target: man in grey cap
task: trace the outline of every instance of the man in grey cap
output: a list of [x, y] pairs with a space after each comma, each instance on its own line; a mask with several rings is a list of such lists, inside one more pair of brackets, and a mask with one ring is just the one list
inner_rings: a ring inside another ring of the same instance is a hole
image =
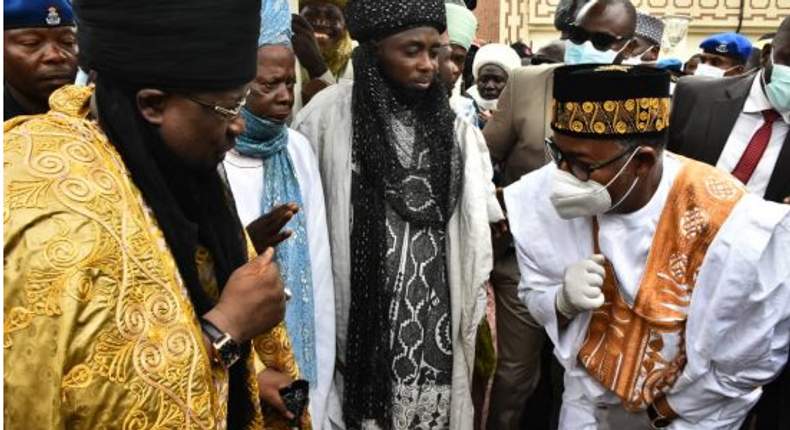
[[635, 32], [635, 38], [637, 46], [631, 53], [631, 58], [625, 60], [623, 64], [630, 64], [635, 65], [647, 62], [655, 62], [658, 58], [664, 30], [664, 25], [663, 21], [646, 13], [641, 11], [637, 11], [637, 24]]

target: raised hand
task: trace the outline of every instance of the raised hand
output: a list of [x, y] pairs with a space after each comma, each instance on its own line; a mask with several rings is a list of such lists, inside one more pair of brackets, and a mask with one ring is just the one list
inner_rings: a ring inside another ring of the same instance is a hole
[[290, 230], [283, 231], [284, 226], [300, 211], [300, 207], [294, 203], [287, 203], [282, 205], [277, 206], [251, 223], [246, 228], [247, 232], [256, 250], [259, 254], [265, 251], [266, 249], [275, 247], [290, 237], [294, 233]]
[[233, 272], [224, 288], [216, 306], [203, 317], [222, 331], [229, 334], [234, 341], [240, 344], [268, 331], [279, 323], [285, 316], [286, 297], [284, 290], [284, 285], [277, 265], [273, 262], [274, 248], [269, 248], [262, 254]]

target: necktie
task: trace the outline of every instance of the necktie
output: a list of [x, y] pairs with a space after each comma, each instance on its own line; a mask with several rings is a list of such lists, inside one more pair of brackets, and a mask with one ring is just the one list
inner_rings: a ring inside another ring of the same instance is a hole
[[763, 125], [756, 131], [739, 161], [732, 173], [738, 180], [747, 185], [770, 141], [772, 133], [772, 125], [780, 117], [779, 113], [774, 110], [765, 110], [761, 112], [764, 119]]

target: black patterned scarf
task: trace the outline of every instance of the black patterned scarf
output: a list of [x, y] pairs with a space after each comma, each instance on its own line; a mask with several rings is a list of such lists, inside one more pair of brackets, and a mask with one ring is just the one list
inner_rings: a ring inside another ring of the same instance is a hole
[[[449, 105], [445, 90], [437, 78], [428, 90], [417, 95], [395, 86], [384, 76], [373, 43], [361, 44], [352, 57], [355, 74], [352, 104], [353, 135], [352, 156], [355, 171], [352, 179], [351, 278], [351, 299], [344, 393], [344, 417], [348, 429], [359, 429], [363, 420], [375, 420], [381, 429], [390, 429], [392, 386], [392, 351], [389, 343], [391, 326], [388, 316], [391, 300], [385, 292], [385, 253], [387, 248], [386, 211], [388, 205], [403, 220], [415, 225], [445, 228], [454, 210], [461, 187], [460, 175], [461, 155], [454, 134], [455, 115]], [[428, 164], [405, 167], [398, 159], [398, 132], [394, 113], [408, 111], [415, 112], [414, 137], [416, 147], [427, 148]], [[423, 210], [418, 202], [433, 199], [432, 210]], [[430, 187], [414, 186], [419, 181], [426, 181]]]

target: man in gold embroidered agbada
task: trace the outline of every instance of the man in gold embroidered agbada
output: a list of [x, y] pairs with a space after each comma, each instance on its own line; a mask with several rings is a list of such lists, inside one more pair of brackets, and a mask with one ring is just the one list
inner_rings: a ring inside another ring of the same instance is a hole
[[[85, 0], [73, 2], [80, 26], [79, 41], [83, 64], [97, 73], [96, 88], [65, 86], [52, 95], [48, 114], [14, 119], [4, 124], [4, 422], [7, 429], [263, 429], [254, 367], [273, 367], [295, 379], [299, 377], [282, 321], [285, 296], [272, 249], [248, 262], [251, 250], [216, 168], [244, 126], [237, 113], [247, 93], [247, 84], [255, 75], [260, 2], [243, 0], [107, 1]], [[217, 25], [233, 25], [233, 31], [218, 30]]]
[[554, 163], [527, 175], [504, 191], [522, 276], [521, 293], [533, 316], [544, 326], [566, 371], [560, 429], [720, 429], [737, 430], [760, 395], [760, 386], [773, 379], [784, 366], [790, 333], [790, 267], [786, 262], [790, 244], [790, 207], [764, 201], [750, 193], [735, 179], [715, 168], [665, 152], [669, 111], [669, 75], [649, 67], [588, 65], [562, 67], [555, 72], [552, 126], [555, 135], [545, 143]]

